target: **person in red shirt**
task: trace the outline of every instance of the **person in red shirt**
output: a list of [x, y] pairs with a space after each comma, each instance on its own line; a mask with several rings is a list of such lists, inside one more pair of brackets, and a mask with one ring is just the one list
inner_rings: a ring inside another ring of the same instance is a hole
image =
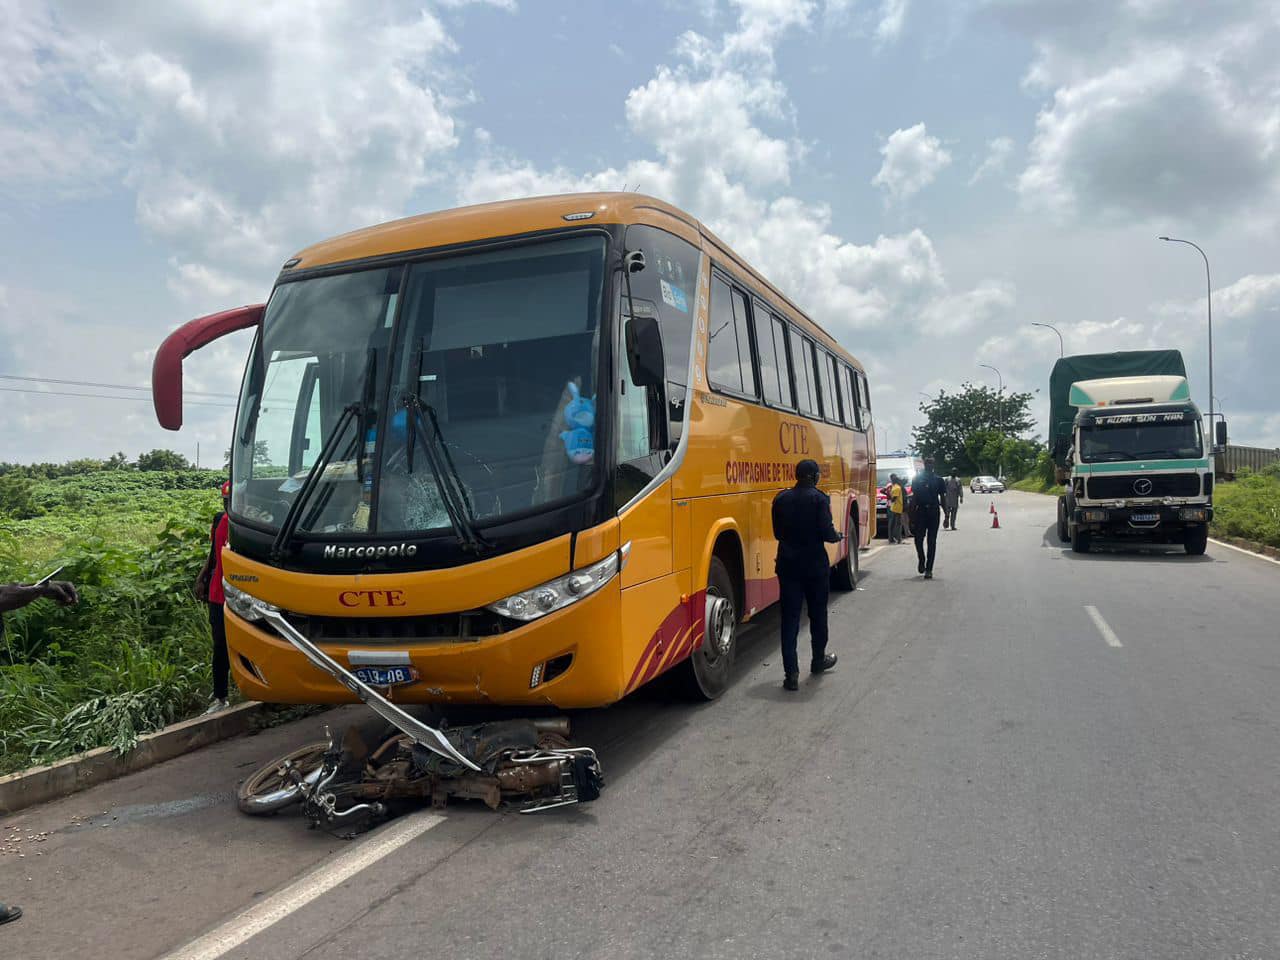
[[198, 597], [208, 603], [210, 624], [213, 642], [212, 670], [213, 674], [213, 699], [205, 714], [211, 714], [227, 707], [229, 690], [229, 660], [226, 642], [224, 611], [224, 596], [221, 552], [228, 539], [229, 522], [227, 516], [230, 493], [230, 481], [222, 484], [223, 509], [214, 516], [210, 532], [210, 552], [197, 580], [196, 591]]

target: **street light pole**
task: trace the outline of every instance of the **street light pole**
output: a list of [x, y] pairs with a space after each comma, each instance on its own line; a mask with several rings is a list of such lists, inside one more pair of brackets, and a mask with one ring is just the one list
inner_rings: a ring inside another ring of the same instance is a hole
[[1211, 448], [1216, 445], [1213, 440], [1213, 432], [1215, 428], [1214, 409], [1214, 394], [1212, 314], [1211, 294], [1212, 290], [1209, 259], [1201, 247], [1192, 241], [1164, 236], [1160, 236], [1159, 240], [1185, 244], [1194, 247], [1200, 254], [1204, 261], [1206, 272], [1206, 291], [1208, 334], [1208, 357], [1210, 402], [1209, 421]]
[[[999, 383], [998, 394], [998, 407], [999, 427], [1002, 446], [1005, 438], [1005, 431], [1003, 415], [1003, 379], [999, 370], [993, 366], [988, 364], [980, 363], [978, 366], [993, 370], [997, 375]], [[998, 471], [1003, 479], [1003, 465], [1001, 461]]]
[[999, 370], [990, 364], [980, 363], [978, 366], [993, 370], [997, 375], [999, 383], [998, 396], [999, 425], [1001, 434], [1004, 435], [1003, 406], [1003, 379]]
[[1053, 325], [1041, 322], [1031, 322], [1031, 326], [1043, 327], [1051, 330], [1058, 336], [1060, 347], [1060, 358], [1064, 357], [1064, 351], [1063, 338], [1061, 332]]

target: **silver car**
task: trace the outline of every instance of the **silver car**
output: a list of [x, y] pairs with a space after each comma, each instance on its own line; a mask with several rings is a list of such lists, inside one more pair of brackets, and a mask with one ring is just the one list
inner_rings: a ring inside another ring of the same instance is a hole
[[970, 485], [971, 493], [978, 493], [1005, 492], [1006, 487], [1003, 481], [991, 476], [977, 476], [972, 479]]

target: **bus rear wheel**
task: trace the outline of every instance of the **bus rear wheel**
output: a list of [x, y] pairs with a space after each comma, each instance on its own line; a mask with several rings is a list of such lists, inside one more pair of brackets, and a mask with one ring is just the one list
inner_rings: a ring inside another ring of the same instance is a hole
[[728, 686], [736, 645], [738, 618], [733, 581], [724, 562], [717, 556], [713, 556], [708, 574], [704, 631], [701, 645], [678, 667], [680, 684], [686, 695], [693, 699], [714, 700], [721, 696]]
[[848, 539], [848, 553], [831, 569], [831, 576], [830, 585], [833, 590], [846, 592], [856, 590], [859, 573], [859, 565], [860, 535], [856, 515], [851, 518]]

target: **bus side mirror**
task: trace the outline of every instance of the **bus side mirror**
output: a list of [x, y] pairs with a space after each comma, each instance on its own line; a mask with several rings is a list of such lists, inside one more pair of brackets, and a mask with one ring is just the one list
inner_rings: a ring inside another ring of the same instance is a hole
[[628, 319], [626, 330], [626, 345], [631, 378], [638, 387], [661, 387], [665, 380], [665, 361], [660, 327], [656, 318], [649, 316], [633, 316]]
[[1226, 446], [1228, 442], [1228, 435], [1227, 424], [1225, 420], [1218, 420], [1215, 424], [1215, 446], [1221, 448]]
[[191, 320], [174, 331], [165, 339], [155, 356], [152, 373], [152, 398], [157, 419], [162, 427], [169, 430], [179, 430], [183, 424], [182, 375], [182, 363], [186, 356], [213, 341], [233, 332], [260, 324], [265, 308], [264, 304], [244, 306]]

